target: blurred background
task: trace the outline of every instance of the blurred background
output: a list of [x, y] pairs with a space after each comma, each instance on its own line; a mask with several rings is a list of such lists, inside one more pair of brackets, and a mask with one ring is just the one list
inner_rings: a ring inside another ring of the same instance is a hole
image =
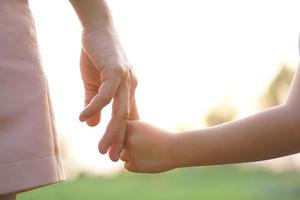
[[[204, 128], [246, 116], [268, 107], [277, 105], [285, 101], [295, 71], [298, 65], [298, 42], [300, 14], [300, 3], [296, 0], [212, 0], [208, 1], [180, 0], [108, 0], [121, 41], [127, 55], [139, 78], [139, 86], [136, 93], [141, 119], [156, 126], [169, 130], [176, 131]], [[107, 155], [99, 155], [97, 147], [110, 116], [110, 107], [104, 108], [102, 124], [92, 128], [78, 121], [78, 117], [83, 107], [83, 88], [79, 72], [79, 58], [81, 42], [81, 26], [71, 6], [68, 1], [54, 0], [50, 1], [30, 0], [31, 8], [35, 18], [44, 70], [47, 75], [58, 129], [65, 169], [68, 180], [64, 183], [21, 194], [19, 198], [24, 200], [47, 199], [158, 199], [207, 199], [211, 200], [232, 199], [281, 199], [292, 200], [300, 198], [300, 160], [298, 155], [267, 161], [247, 164], [180, 169], [157, 175], [132, 174], [124, 170], [121, 162], [114, 163], [109, 160]]]

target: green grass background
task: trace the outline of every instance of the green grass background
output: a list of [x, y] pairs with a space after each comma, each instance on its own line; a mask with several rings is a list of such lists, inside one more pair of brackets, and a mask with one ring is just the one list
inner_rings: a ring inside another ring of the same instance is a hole
[[189, 168], [176, 170], [166, 173], [150, 175], [144, 174], [135, 174], [127, 172], [122, 172], [116, 176], [107, 178], [103, 177], [90, 177], [83, 174], [77, 179], [39, 189], [19, 195], [17, 199], [22, 200], [85, 200], [105, 199], [106, 200], [160, 200], [164, 199], [181, 200], [282, 200], [300, 200], [300, 175], [297, 171], [280, 173], [273, 173], [258, 167], [245, 167], [242, 165], [229, 165], [220, 167], [209, 167]]

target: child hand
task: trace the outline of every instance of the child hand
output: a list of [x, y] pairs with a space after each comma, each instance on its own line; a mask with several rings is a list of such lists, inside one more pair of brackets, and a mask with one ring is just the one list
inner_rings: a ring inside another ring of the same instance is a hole
[[174, 135], [145, 123], [137, 121], [131, 121], [127, 123], [126, 141], [125, 148], [121, 154], [121, 160], [125, 161], [124, 165], [126, 169], [132, 172], [147, 173], [156, 173], [163, 172], [169, 170], [174, 169], [175, 165], [174, 166], [175, 156], [172, 150], [175, 146], [173, 141]]

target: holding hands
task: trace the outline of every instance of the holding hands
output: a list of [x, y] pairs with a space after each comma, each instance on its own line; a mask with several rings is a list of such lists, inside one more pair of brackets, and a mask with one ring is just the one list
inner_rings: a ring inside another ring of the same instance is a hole
[[138, 115], [134, 95], [137, 84], [136, 76], [128, 63], [117, 41], [113, 39], [104, 40], [98, 39], [101, 35], [97, 32], [93, 33], [84, 33], [83, 47], [81, 55], [81, 72], [85, 90], [85, 108], [80, 115], [80, 121], [86, 121], [88, 125], [93, 126], [97, 125], [100, 121], [102, 108], [106, 106], [113, 98], [112, 111], [112, 117], [102, 138], [99, 144], [99, 151], [102, 153], [106, 153], [109, 149], [109, 155], [112, 161], [116, 161], [119, 159], [120, 153], [123, 147], [125, 138], [126, 124], [128, 119], [134, 120], [138, 119]]
[[109, 152], [110, 160], [117, 161], [120, 157], [125, 162], [125, 166], [129, 171], [138, 172], [154, 173], [166, 171], [179, 167], [213, 165], [248, 162], [275, 158], [300, 152], [300, 124], [300, 111], [299, 107], [300, 95], [300, 72], [296, 73], [288, 99], [284, 104], [258, 113], [243, 119], [230, 122], [219, 126], [177, 134], [173, 134], [141, 122], [133, 121], [139, 119], [134, 95], [137, 84], [137, 79], [118, 41], [109, 10], [104, 0], [70, 0], [78, 15], [83, 27], [81, 61], [81, 72], [85, 90], [85, 108], [80, 115], [80, 121], [86, 121], [89, 126], [94, 126], [98, 124], [101, 118], [101, 110], [113, 100], [112, 109], [112, 116], [103, 137], [99, 143], [99, 152], [104, 153]]
[[127, 125], [126, 142], [125, 147], [121, 154], [121, 158], [125, 163], [124, 165], [126, 169], [133, 172], [152, 173], [156, 173], [166, 171], [175, 168], [176, 164], [176, 156], [174, 153], [174, 149], [178, 147], [176, 147], [176, 135], [142, 122], [136, 121], [130, 121]]

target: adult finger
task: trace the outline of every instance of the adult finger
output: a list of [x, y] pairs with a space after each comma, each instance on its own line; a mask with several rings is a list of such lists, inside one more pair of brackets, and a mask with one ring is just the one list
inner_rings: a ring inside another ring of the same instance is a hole
[[112, 78], [103, 81], [98, 91], [98, 94], [94, 96], [92, 100], [90, 102], [81, 113], [79, 119], [81, 120], [79, 121], [84, 121], [88, 118], [101, 111], [103, 107], [104, 107], [108, 104], [109, 104], [115, 94], [117, 89], [120, 82], [118, 77], [110, 77]]
[[130, 107], [129, 120], [138, 120], [139, 118], [139, 116], [136, 103], [135, 95], [135, 91], [137, 87], [138, 83], [137, 77], [136, 76], [132, 68], [130, 66], [129, 70], [130, 78]]
[[119, 132], [116, 136], [115, 139], [112, 144], [109, 151], [109, 156], [112, 161], [118, 161], [118, 160], [120, 157], [120, 155], [124, 146], [125, 140], [126, 134], [125, 136], [126, 130], [126, 121], [124, 121], [120, 128]]
[[137, 77], [136, 76], [132, 68], [130, 66], [129, 68], [130, 84], [130, 96], [131, 98], [135, 96], [134, 93], [135, 95], [135, 91], [137, 87], [138, 83]]
[[131, 101], [131, 104], [129, 116], [129, 120], [139, 120], [139, 116], [137, 106], [135, 97], [133, 97]]
[[[100, 121], [101, 117], [101, 113], [100, 111], [96, 113], [88, 118], [87, 117], [86, 123], [90, 126], [92, 127], [97, 125]], [[87, 90], [87, 88], [85, 88], [86, 92], [85, 90], [85, 107], [89, 104], [93, 97], [97, 95], [97, 89], [96, 91], [92, 90]]]
[[112, 144], [112, 148], [110, 151], [110, 158], [113, 160], [117, 160], [122, 149], [124, 144], [126, 129], [126, 123], [128, 119], [129, 111], [129, 87], [128, 80], [125, 78], [121, 83], [119, 88], [115, 95], [112, 107], [112, 117], [109, 123], [105, 133], [99, 144], [99, 151], [102, 152], [107, 152], [107, 151], [110, 146], [110, 144]]

